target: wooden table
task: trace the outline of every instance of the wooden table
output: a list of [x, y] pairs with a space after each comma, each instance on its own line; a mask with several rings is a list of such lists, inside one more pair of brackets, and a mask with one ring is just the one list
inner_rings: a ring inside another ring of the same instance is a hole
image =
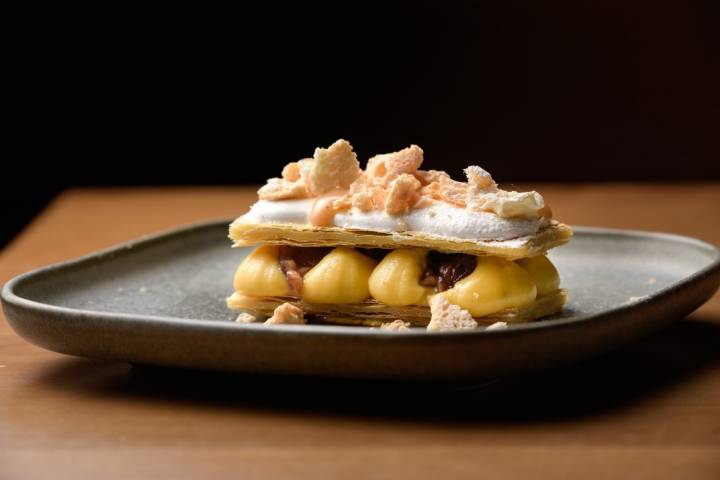
[[[716, 296], [687, 320], [628, 348], [595, 360], [536, 376], [479, 388], [389, 386], [309, 379], [255, 378], [246, 376], [132, 368], [127, 365], [69, 357], [35, 348], [16, 336], [4, 320], [0, 322], [0, 479], [128, 478], [382, 478], [451, 476], [465, 478], [720, 478], [720, 297]], [[198, 220], [240, 214], [254, 198], [254, 191], [244, 188], [73, 189], [59, 196], [0, 256], [0, 283], [28, 269], [73, 257], [132, 238]], [[720, 245], [720, 183], [631, 185], [626, 184], [538, 185], [558, 217], [572, 224], [660, 230], [692, 235]]]

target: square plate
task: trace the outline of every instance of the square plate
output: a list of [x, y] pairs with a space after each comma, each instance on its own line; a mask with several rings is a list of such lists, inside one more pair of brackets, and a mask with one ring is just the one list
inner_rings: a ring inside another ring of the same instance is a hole
[[546, 368], [597, 354], [624, 344], [689, 314], [713, 295], [720, 282], [720, 251], [712, 245], [690, 238], [666, 234], [576, 227], [572, 242], [549, 253], [569, 294], [569, 302], [562, 315], [502, 330], [429, 333], [419, 328], [408, 332], [391, 332], [360, 327], [239, 324], [233, 321], [236, 315], [225, 307], [225, 297], [231, 293], [233, 272], [250, 249], [231, 249], [225, 220], [184, 228], [111, 248], [79, 259], [35, 270], [12, 279], [2, 289], [2, 302], [8, 320], [17, 333], [34, 344], [60, 353], [145, 364], [249, 372], [333, 376], [337, 377], [448, 380], [488, 378]]

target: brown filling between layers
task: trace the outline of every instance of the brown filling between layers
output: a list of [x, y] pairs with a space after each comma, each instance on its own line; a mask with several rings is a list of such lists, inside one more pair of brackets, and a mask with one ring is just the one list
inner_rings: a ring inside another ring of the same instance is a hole
[[323, 257], [329, 253], [332, 249], [327, 247], [303, 247], [281, 246], [279, 250], [279, 262], [282, 271], [286, 276], [292, 296], [299, 296], [302, 289], [303, 282], [302, 277], [311, 269], [321, 261]]
[[471, 274], [474, 270], [476, 266], [476, 257], [468, 254], [444, 254], [434, 251], [430, 251], [427, 257], [427, 267], [420, 280], [420, 285], [433, 287], [438, 292], [442, 292], [451, 288], [459, 281]]
[[[471, 274], [476, 266], [476, 257], [468, 254], [445, 254], [438, 252], [432, 251], [427, 254], [427, 263], [426, 268], [419, 280], [420, 285], [431, 287], [438, 292], [442, 292], [451, 288], [459, 281]], [[327, 247], [303, 247], [281, 246], [279, 250], [279, 261], [281, 269], [286, 277], [292, 295], [299, 297], [302, 289], [304, 275], [322, 260], [333, 248]], [[357, 249], [363, 254], [378, 261], [382, 259], [390, 251], [381, 249]]]

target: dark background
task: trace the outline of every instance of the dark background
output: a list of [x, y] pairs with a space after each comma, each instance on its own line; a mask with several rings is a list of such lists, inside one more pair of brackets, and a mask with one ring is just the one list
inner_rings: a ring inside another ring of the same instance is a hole
[[9, 138], [10, 152], [4, 159], [2, 246], [49, 200], [66, 187], [88, 185], [208, 184], [258, 183], [278, 173], [281, 166], [341, 137], [351, 140], [361, 159], [416, 143], [424, 147], [427, 165], [457, 174], [469, 162], [483, 165], [502, 181], [700, 180], [720, 178], [720, 19], [717, 2], [585, 1], [546, 2], [261, 2], [239, 3], [231, 10], [176, 3], [166, 7], [88, 7], [20, 8], [13, 17], [7, 48]]

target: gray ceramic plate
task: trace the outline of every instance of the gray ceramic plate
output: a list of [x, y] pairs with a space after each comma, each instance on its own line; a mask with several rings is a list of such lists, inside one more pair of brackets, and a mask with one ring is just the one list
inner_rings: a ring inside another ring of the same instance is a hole
[[545, 368], [604, 352], [686, 316], [713, 295], [720, 282], [720, 252], [715, 247], [692, 238], [663, 234], [576, 227], [574, 239], [568, 245], [550, 252], [571, 298], [562, 316], [497, 331], [429, 333], [422, 330], [400, 333], [341, 326], [275, 326], [234, 324], [234, 314], [225, 309], [224, 299], [231, 291], [233, 271], [248, 249], [230, 249], [226, 221], [192, 226], [21, 275], [6, 284], [1, 293], [7, 319], [19, 335], [37, 345], [60, 353], [145, 364], [255, 372], [351, 377], [450, 380], [493, 377]]

